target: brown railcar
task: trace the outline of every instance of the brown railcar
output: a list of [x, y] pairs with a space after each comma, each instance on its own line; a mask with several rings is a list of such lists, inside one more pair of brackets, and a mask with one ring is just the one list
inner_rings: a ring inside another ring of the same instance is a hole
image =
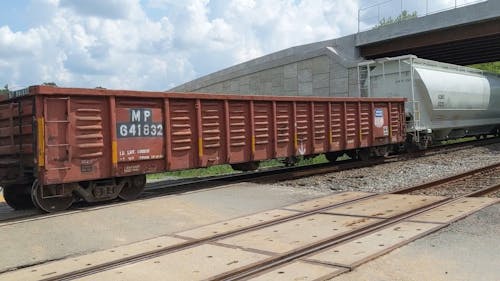
[[47, 212], [68, 208], [76, 196], [90, 202], [116, 198], [129, 199], [136, 197], [144, 188], [145, 174], [231, 163], [235, 169], [256, 169], [259, 161], [276, 158], [292, 159], [302, 155], [306, 156], [324, 153], [333, 161], [341, 153], [346, 152], [353, 157], [372, 154], [381, 155], [405, 141], [404, 98], [335, 98], [217, 95], [212, 94], [148, 92], [95, 89], [63, 88], [47, 86], [31, 86], [26, 94], [0, 102], [0, 183], [4, 188], [5, 200], [15, 208], [24, 208], [32, 203]]

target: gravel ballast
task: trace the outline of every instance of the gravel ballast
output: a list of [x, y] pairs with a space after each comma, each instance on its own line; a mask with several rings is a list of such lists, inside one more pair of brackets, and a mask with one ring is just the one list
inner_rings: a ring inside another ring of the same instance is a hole
[[470, 170], [494, 164], [500, 162], [500, 144], [495, 144], [482, 147], [478, 147], [428, 156], [402, 161], [383, 164], [371, 167], [350, 170], [287, 181], [283, 181], [273, 184], [281, 188], [308, 189], [318, 192], [363, 191], [380, 193], [393, 191], [397, 189], [408, 187], [446, 177]]

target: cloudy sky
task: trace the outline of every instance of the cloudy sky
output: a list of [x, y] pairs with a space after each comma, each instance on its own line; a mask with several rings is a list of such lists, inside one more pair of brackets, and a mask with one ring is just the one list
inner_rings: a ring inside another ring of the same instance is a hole
[[[357, 32], [358, 9], [378, 1], [360, 0], [189, 0], [182, 1], [168, 0], [0, 0], [0, 85], [9, 84], [11, 90], [45, 82], [54, 82], [61, 86], [118, 88], [127, 89], [164, 90], [223, 68], [266, 54], [296, 45], [334, 38]], [[362, 29], [377, 20], [378, 8], [363, 10]], [[393, 4], [382, 6], [382, 15], [389, 15], [399, 8], [400, 0], [395, 0]], [[430, 1], [434, 10], [453, 4], [454, 0]], [[427, 1], [422, 0], [417, 8], [408, 6], [409, 10], [422, 9]], [[416, 0], [405, 0], [407, 6]]]

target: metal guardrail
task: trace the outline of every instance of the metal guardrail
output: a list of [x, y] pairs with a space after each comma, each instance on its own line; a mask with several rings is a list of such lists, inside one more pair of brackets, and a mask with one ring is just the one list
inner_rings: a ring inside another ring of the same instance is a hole
[[[394, 20], [406, 10], [409, 14], [416, 12], [416, 17], [420, 17], [466, 6], [488, 1], [490, 0], [451, 0], [443, 1], [421, 0], [417, 1], [413, 0], [389, 0], [366, 6], [358, 9], [358, 32], [369, 30], [375, 28], [383, 19], [387, 20], [390, 18]], [[403, 21], [414, 17], [403, 19], [397, 22]]]

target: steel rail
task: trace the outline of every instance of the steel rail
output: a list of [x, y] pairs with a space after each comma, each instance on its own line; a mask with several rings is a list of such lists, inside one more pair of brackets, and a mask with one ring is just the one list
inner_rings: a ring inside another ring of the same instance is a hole
[[475, 191], [469, 194], [467, 197], [478, 197], [482, 196], [496, 192], [500, 190], [500, 184], [496, 184], [491, 186], [490, 186], [477, 191]]
[[[435, 202], [429, 205], [414, 209], [404, 213], [377, 223], [369, 225], [340, 236], [334, 237], [328, 240], [309, 245], [269, 259], [263, 262], [247, 266], [215, 277], [209, 280], [242, 280], [261, 273], [270, 269], [290, 262], [297, 259], [320, 251], [347, 241], [349, 241], [374, 232], [400, 222], [417, 215], [452, 202], [456, 202], [464, 198], [471, 197], [475, 197], [498, 190], [500, 189], [500, 184], [481, 189], [481, 190], [472, 192], [456, 198], [447, 198], [443, 200]], [[449, 225], [449, 222], [433, 229], [428, 233], [432, 233]]]
[[[148, 183], [144, 192], [138, 200], [142, 200], [158, 196], [203, 190], [240, 182], [247, 181], [262, 183], [268, 183], [286, 179], [287, 180], [354, 169], [364, 168], [386, 163], [397, 161], [404, 161], [415, 158], [429, 156], [444, 152], [460, 150], [493, 144], [500, 142], [500, 138], [496, 137], [492, 137], [486, 139], [476, 140], [459, 143], [435, 146], [426, 150], [391, 156], [387, 158], [372, 159], [369, 161], [363, 161], [348, 160], [332, 163], [325, 163], [301, 166], [270, 168], [254, 171], [191, 179], [167, 180]], [[135, 201], [121, 202], [111, 201], [86, 204], [86, 206], [79, 208], [74, 208], [57, 213], [41, 214], [40, 213], [23, 215], [5, 219], [0, 219], [0, 227], [27, 221], [44, 219], [54, 216], [69, 215], [77, 212], [92, 211], [94, 206], [102, 206], [103, 202], [108, 207], [124, 204], [128, 204]]]
[[487, 139], [477, 140], [459, 143], [435, 146], [426, 150], [410, 152], [402, 154], [393, 155], [386, 158], [375, 158], [368, 161], [359, 162], [353, 161], [351, 167], [346, 163], [346, 167], [338, 167], [329, 163], [320, 164], [305, 166], [307, 169], [283, 171], [281, 174], [275, 174], [267, 176], [261, 176], [256, 178], [251, 182], [266, 183], [276, 182], [282, 180], [291, 180], [303, 177], [318, 175], [347, 170], [352, 169], [364, 168], [382, 164], [400, 161], [405, 161], [421, 157], [425, 157], [439, 154], [440, 153], [457, 151], [476, 147], [499, 143], [500, 138], [489, 138]]
[[[184, 192], [191, 192], [215, 188], [219, 188], [229, 184], [233, 184], [250, 180], [254, 181], [262, 177], [272, 177], [284, 173], [328, 167], [340, 171], [368, 166], [368, 164], [362, 162], [345, 160], [337, 163], [325, 163], [312, 165], [280, 168], [271, 168], [263, 170], [209, 177], [193, 179], [179, 180], [171, 180], [155, 182], [147, 184], [145, 191], [138, 199], [130, 201], [121, 201], [117, 202], [117, 200], [104, 202], [87, 203], [81, 202], [85, 206], [80, 208], [76, 207], [56, 213], [40, 213], [23, 215], [5, 219], [0, 219], [0, 227], [29, 221], [45, 219], [56, 216], [70, 215], [79, 212], [92, 211], [96, 206], [108, 208], [118, 206], [116, 205], [130, 204], [139, 200], [144, 200], [164, 195], [177, 194]], [[77, 207], [79, 203], [75, 203]]]
[[299, 213], [294, 215], [273, 220], [241, 228], [224, 233], [217, 234], [209, 237], [191, 240], [186, 242], [169, 247], [150, 251], [136, 255], [124, 258], [107, 263], [97, 265], [73, 272], [65, 274], [50, 277], [50, 278], [39, 280], [42, 281], [71, 280], [94, 274], [103, 271], [157, 257], [170, 253], [205, 243], [214, 241], [226, 238], [248, 232], [279, 224], [304, 217], [321, 212], [333, 207], [339, 207], [376, 196], [378, 194], [373, 194], [339, 203], [334, 204]]
[[441, 185], [472, 176], [478, 174], [480, 174], [487, 171], [496, 169], [500, 167], [500, 162], [494, 164], [483, 167], [454, 175], [449, 177], [444, 178], [414, 186], [397, 190], [391, 193], [398, 194], [404, 194], [419, 190], [425, 189]]
[[[79, 278], [126, 265], [131, 264], [165, 255], [170, 253], [205, 243], [210, 242], [275, 225], [315, 214], [320, 213], [328, 209], [354, 203], [360, 201], [379, 195], [380, 194], [373, 194], [367, 196], [310, 210], [286, 217], [242, 228], [200, 239], [191, 240], [184, 243], [161, 249], [150, 251], [102, 264], [97, 265], [80, 270], [43, 279], [44, 281], [61, 280], [71, 280]], [[331, 242], [337, 244], [353, 238], [381, 228], [400, 221], [412, 216], [461, 198], [473, 196], [478, 191], [455, 198], [448, 197], [444, 199], [422, 207], [408, 211], [397, 216], [363, 227], [340, 236], [336, 236]], [[421, 189], [455, 181], [458, 179], [456, 175], [436, 181], [434, 181], [435, 185], [425, 184], [419, 186]], [[404, 194], [416, 189], [412, 187], [389, 192], [382, 194]], [[297, 255], [290, 253], [278, 257], [284, 261], [274, 266], [287, 262]], [[232, 278], [233, 274], [238, 274], [249, 268], [245, 267], [233, 273], [229, 276], [219, 276], [216, 278]], [[316, 249], [317, 248], [310, 245], [300, 249], [301, 251]], [[328, 244], [319, 248], [323, 249], [332, 245]], [[474, 170], [479, 170], [483, 172], [484, 168]], [[327, 242], [323, 241], [319, 243], [327, 243]], [[303, 255], [310, 254], [308, 252]], [[470, 175], [470, 172], [465, 173]]]

